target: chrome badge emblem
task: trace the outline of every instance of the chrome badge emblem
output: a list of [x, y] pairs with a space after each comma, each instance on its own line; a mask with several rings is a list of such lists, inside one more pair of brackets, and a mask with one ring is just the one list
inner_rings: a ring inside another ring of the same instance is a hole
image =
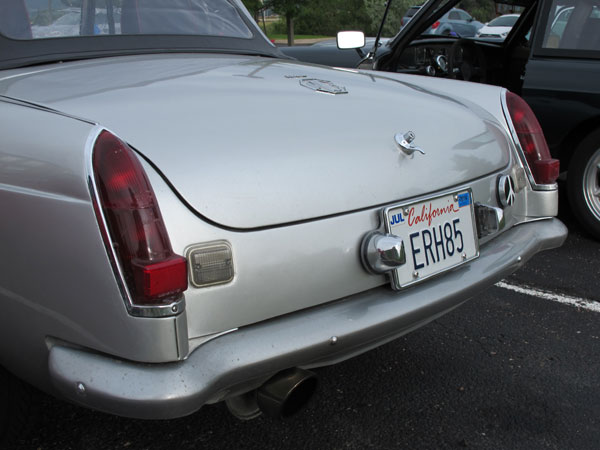
[[514, 187], [514, 183], [510, 175], [504, 175], [498, 178], [498, 195], [500, 203], [504, 207], [509, 206], [514, 204], [516, 196]]
[[340, 94], [347, 94], [348, 92], [345, 87], [337, 85], [330, 81], [311, 78], [300, 79], [300, 85], [318, 92], [335, 95]]
[[419, 154], [425, 155], [425, 152], [420, 148], [416, 146], [412, 145], [412, 143], [416, 137], [414, 132], [410, 131], [403, 134], [400, 133], [396, 134], [394, 138], [397, 145], [406, 155], [411, 156], [416, 152], [421, 153]]

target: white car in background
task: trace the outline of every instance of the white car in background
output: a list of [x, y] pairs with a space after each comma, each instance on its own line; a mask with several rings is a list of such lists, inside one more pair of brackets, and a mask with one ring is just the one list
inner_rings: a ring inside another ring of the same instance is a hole
[[485, 39], [490, 38], [504, 40], [521, 15], [517, 14], [507, 14], [498, 17], [489, 22], [477, 31], [476, 37]]

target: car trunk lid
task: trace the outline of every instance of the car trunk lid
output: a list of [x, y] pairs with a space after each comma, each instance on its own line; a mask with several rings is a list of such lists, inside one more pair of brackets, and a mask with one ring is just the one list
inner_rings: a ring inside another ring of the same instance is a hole
[[[0, 93], [45, 105], [67, 113], [91, 119], [112, 130], [132, 145], [159, 170], [191, 208], [208, 220], [233, 229], [255, 229], [315, 219], [382, 205], [435, 192], [496, 171], [509, 163], [508, 142], [496, 120], [461, 97], [451, 97], [419, 85], [419, 77], [358, 73], [267, 58], [235, 56], [162, 55], [113, 58], [103, 61], [88, 61], [18, 73], [0, 80]], [[411, 131], [416, 137], [413, 143], [426, 153], [407, 156], [398, 145], [394, 136]]]

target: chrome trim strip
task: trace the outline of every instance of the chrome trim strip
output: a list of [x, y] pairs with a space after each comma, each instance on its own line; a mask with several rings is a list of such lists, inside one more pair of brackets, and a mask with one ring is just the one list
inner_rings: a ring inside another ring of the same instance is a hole
[[85, 168], [88, 187], [90, 191], [90, 196], [98, 222], [100, 234], [106, 249], [108, 258], [113, 269], [116, 281], [129, 314], [133, 316], [151, 318], [168, 317], [177, 316], [185, 311], [185, 295], [176, 301], [166, 305], [152, 306], [142, 306], [134, 304], [131, 295], [125, 282], [124, 275], [114, 248], [111, 244], [110, 235], [106, 220], [100, 206], [100, 201], [97, 187], [93, 173], [92, 157], [94, 145], [100, 134], [104, 131], [111, 131], [104, 127], [97, 125], [92, 128], [85, 145], [85, 156], [86, 166]]
[[517, 150], [520, 159], [526, 173], [531, 186], [534, 190], [545, 191], [558, 190], [558, 183], [548, 184], [537, 184], [534, 178], [526, 158], [525, 153], [520, 143], [516, 130], [512, 121], [506, 100], [507, 89], [503, 89], [501, 95], [501, 101], [503, 113], [511, 135], [514, 144]]
[[[73, 115], [51, 108], [47, 106], [19, 98], [0, 95], [0, 101], [8, 103], [15, 104], [50, 113], [73, 119], [79, 121], [87, 123], [91, 125], [97, 125], [97, 122], [78, 116]], [[13, 78], [22, 78], [25, 74], [21, 73], [16, 75], [4, 78], [3, 77], [3, 81]], [[48, 70], [36, 71], [35, 73], [40, 73], [48, 71], [54, 69], [46, 69]]]

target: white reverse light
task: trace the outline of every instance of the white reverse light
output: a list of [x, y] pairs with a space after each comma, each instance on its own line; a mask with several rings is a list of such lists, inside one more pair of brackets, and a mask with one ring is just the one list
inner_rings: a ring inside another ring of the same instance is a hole
[[232, 251], [230, 244], [224, 241], [219, 241], [208, 243], [195, 245], [187, 250], [188, 265], [190, 272], [191, 284], [196, 287], [204, 287], [227, 283], [233, 280], [234, 274]]

